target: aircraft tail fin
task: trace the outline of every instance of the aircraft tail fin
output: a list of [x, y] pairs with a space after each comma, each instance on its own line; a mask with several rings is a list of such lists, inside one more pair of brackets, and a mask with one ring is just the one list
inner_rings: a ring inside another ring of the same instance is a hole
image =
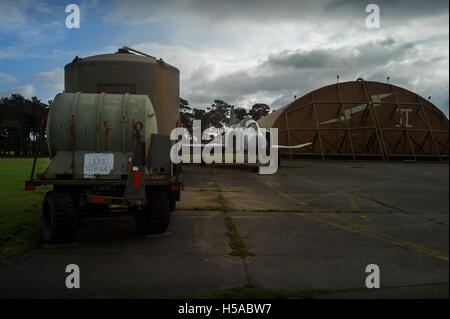
[[230, 113], [229, 126], [233, 125], [237, 123], [236, 114], [235, 115], [234, 105], [232, 105], [231, 108]]

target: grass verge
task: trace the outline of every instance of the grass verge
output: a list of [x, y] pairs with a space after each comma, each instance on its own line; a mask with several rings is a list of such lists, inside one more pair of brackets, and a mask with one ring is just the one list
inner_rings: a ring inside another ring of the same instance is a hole
[[[32, 165], [33, 159], [29, 158], [0, 158], [0, 258], [7, 257], [23, 253], [30, 249], [35, 248], [41, 240], [40, 219], [40, 210], [45, 193], [51, 188], [47, 186], [40, 186], [34, 191], [25, 191], [24, 181], [29, 179]], [[50, 164], [48, 159], [41, 158], [37, 160], [36, 172], [40, 173]]]

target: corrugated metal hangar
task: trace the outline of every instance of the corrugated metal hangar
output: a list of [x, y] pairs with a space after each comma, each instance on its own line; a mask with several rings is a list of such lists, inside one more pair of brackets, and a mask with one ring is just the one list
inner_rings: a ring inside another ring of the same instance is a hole
[[358, 79], [354, 81], [333, 84], [313, 91], [260, 119], [257, 124], [264, 128], [278, 127], [279, 145], [293, 145], [309, 142], [313, 142], [309, 147], [285, 150], [291, 157], [297, 155], [308, 156], [319, 156], [323, 159], [329, 157], [370, 158], [381, 158], [385, 160], [392, 158], [409, 158], [414, 159], [423, 158], [448, 159], [449, 147], [449, 122], [446, 116], [434, 105], [417, 94], [400, 87], [389, 84]]

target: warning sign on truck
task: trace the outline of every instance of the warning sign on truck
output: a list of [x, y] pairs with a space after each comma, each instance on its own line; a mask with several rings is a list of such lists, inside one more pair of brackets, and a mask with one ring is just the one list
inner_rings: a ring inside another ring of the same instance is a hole
[[95, 178], [95, 175], [108, 175], [113, 168], [114, 164], [114, 154], [110, 153], [86, 153], [84, 159], [84, 178]]

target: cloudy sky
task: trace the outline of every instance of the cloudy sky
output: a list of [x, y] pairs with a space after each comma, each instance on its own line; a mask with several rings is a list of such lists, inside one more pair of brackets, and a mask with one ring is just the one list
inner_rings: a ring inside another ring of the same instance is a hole
[[[388, 75], [391, 83], [416, 92], [425, 97], [432, 96], [431, 101], [448, 115], [449, 105], [449, 16], [448, 1], [367, 1], [337, 0], [309, 1], [238, 0], [120, 1], [0, 1], [0, 97], [17, 91], [28, 97], [34, 94], [46, 102], [63, 89], [63, 67], [77, 55], [83, 57], [95, 54], [115, 52], [118, 48], [125, 45], [158, 57], [179, 68], [181, 73], [180, 95], [196, 107], [205, 107], [218, 98], [241, 107], [249, 107], [255, 103], [266, 103], [275, 109], [310, 91], [335, 82], [338, 73], [341, 81], [349, 81], [361, 77], [365, 79], [385, 82]], [[66, 15], [65, 8], [70, 2], [80, 6], [81, 22], [79, 29], [68, 29], [65, 25]], [[376, 3], [380, 9], [380, 28], [366, 28], [366, 5]]]

